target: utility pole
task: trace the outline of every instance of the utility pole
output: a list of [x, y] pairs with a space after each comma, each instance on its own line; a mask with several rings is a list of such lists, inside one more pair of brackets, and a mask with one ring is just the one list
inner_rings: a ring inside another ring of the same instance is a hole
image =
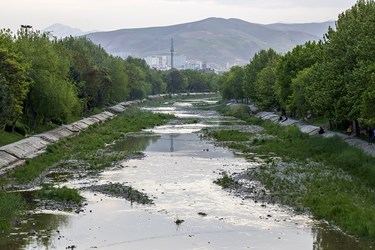
[[171, 51], [170, 49], [171, 55], [171, 69], [175, 68], [174, 67], [174, 42], [172, 37], [171, 40]]

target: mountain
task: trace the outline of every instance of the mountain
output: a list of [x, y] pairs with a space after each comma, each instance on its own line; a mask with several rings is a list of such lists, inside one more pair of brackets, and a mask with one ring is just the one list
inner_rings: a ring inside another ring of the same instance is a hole
[[249, 62], [253, 55], [262, 49], [272, 48], [279, 52], [284, 53], [290, 50], [298, 44], [302, 44], [310, 40], [317, 40], [321, 39], [328, 28], [329, 23], [303, 24], [275, 24], [267, 25], [252, 23], [237, 19], [210, 18], [199, 21], [169, 26], [131, 29], [124, 29], [112, 31], [92, 33], [85, 35], [95, 43], [100, 45], [110, 53], [117, 55], [140, 57], [145, 57], [155, 55], [168, 55], [170, 50], [171, 37], [174, 39], [174, 49], [176, 55], [184, 55], [190, 60], [196, 60], [223, 65], [236, 63], [241, 65]]
[[42, 30], [44, 32], [49, 32], [54, 36], [58, 38], [62, 38], [70, 36], [76, 37], [74, 36], [81, 36], [91, 32], [93, 32], [94, 31], [87, 32], [81, 30], [77, 28], [73, 28], [69, 26], [61, 24], [56, 23]]
[[278, 23], [266, 25], [268, 28], [281, 31], [292, 31], [309, 33], [310, 34], [318, 37], [323, 38], [323, 35], [327, 32], [329, 27], [335, 28], [335, 21], [326, 21], [328, 22], [318, 23], [308, 23], [288, 24]]

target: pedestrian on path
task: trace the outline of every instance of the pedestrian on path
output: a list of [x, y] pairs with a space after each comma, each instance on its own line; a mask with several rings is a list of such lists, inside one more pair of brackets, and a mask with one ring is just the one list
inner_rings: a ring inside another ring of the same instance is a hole
[[370, 127], [369, 126], [367, 131], [368, 137], [368, 144], [371, 145], [373, 140], [374, 132], [372, 128]]
[[351, 136], [352, 132], [352, 125], [350, 125], [347, 129], [347, 135], [350, 136]]
[[321, 127], [320, 126], [318, 133], [320, 135], [324, 134], [325, 132], [325, 130]]

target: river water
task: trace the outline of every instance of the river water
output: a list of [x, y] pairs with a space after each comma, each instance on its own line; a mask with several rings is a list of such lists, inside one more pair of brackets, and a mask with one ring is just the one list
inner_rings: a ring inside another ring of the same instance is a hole
[[[175, 123], [158, 127], [145, 131], [154, 133], [142, 133], [127, 137], [111, 147], [113, 151], [134, 150], [142, 150], [146, 156], [142, 158], [122, 161], [119, 167], [105, 171], [95, 178], [75, 180], [63, 184], [73, 187], [80, 188], [92, 184], [121, 183], [146, 193], [154, 199], [154, 205], [139, 205], [119, 198], [115, 198], [91, 191], [81, 191], [87, 202], [84, 211], [78, 214], [49, 211], [38, 211], [24, 220], [24, 227], [16, 229], [7, 240], [0, 244], [0, 249], [225, 249], [369, 249], [373, 246], [367, 242], [359, 241], [322, 222], [314, 220], [305, 215], [296, 215], [287, 207], [259, 203], [223, 189], [212, 182], [224, 171], [231, 173], [240, 172], [250, 167], [256, 167], [255, 163], [249, 162], [225, 148], [217, 146], [199, 133], [202, 128], [215, 126], [242, 125], [241, 121], [231, 118], [225, 118], [214, 112], [194, 109], [191, 101], [172, 104], [161, 108], [146, 108], [155, 112], [171, 113], [181, 118], [195, 118], [199, 123], [187, 124]], [[176, 226], [176, 219], [184, 221]], [[29, 235], [31, 230], [35, 230], [35, 235]]]

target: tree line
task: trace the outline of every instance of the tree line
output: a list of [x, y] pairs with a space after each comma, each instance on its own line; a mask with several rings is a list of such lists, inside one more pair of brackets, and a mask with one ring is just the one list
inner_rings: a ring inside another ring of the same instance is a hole
[[302, 45], [298, 45], [289, 52], [283, 55], [276, 53], [273, 49], [263, 50], [257, 53], [248, 64], [243, 67], [236, 66], [224, 75], [222, 80], [221, 93], [224, 98], [230, 98], [250, 100], [262, 109], [270, 110], [277, 109], [288, 112], [295, 117], [322, 117], [330, 121], [330, 126], [342, 128], [354, 121], [357, 125], [357, 129], [360, 122], [362, 126], [375, 126], [375, 11], [375, 2], [371, 0], [359, 0], [353, 7], [339, 15], [335, 29], [329, 28], [323, 39], [318, 42], [307, 42]]
[[128, 100], [141, 99], [151, 94], [190, 92], [198, 92], [217, 91], [219, 76], [212, 73], [204, 73], [191, 70], [178, 71], [174, 69], [164, 72], [151, 68], [141, 59], [129, 57], [125, 59], [108, 54], [100, 45], [96, 45], [84, 37], [68, 37], [61, 39], [56, 39], [48, 33], [43, 33], [26, 28], [21, 28], [15, 35], [9, 30], [0, 30], [0, 130], [11, 128], [13, 131], [20, 124], [31, 129], [50, 123], [60, 124], [72, 121], [88, 114], [96, 108], [102, 108], [111, 104]]

